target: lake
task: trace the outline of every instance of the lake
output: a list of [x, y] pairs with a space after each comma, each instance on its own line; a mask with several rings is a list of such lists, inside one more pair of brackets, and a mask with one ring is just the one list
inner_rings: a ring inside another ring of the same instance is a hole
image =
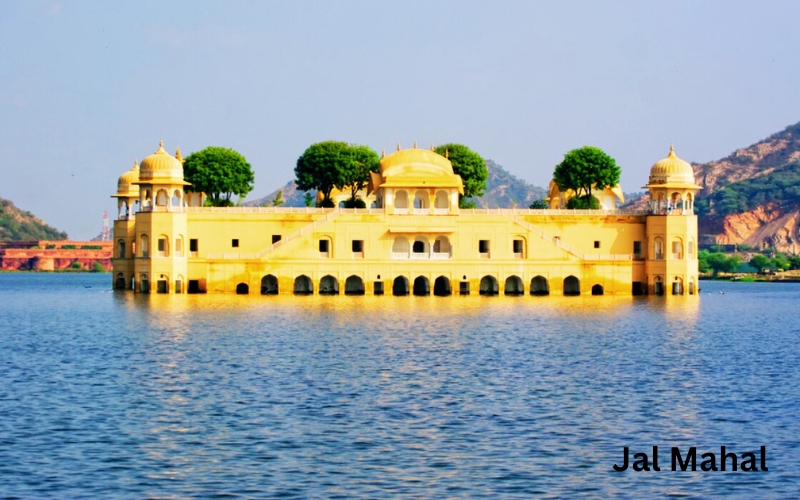
[[[110, 291], [110, 274], [0, 274], [0, 498], [529, 498], [616, 498], [679, 497], [788, 498], [800, 491], [800, 326], [800, 284], [703, 282], [700, 297], [418, 297], [146, 295]], [[719, 452], [721, 446], [740, 454], [766, 446], [769, 472], [672, 472], [669, 447], [698, 447], [698, 470], [701, 452]], [[660, 448], [661, 472], [615, 472], [611, 466], [622, 461], [623, 447], [648, 453], [655, 444]]]

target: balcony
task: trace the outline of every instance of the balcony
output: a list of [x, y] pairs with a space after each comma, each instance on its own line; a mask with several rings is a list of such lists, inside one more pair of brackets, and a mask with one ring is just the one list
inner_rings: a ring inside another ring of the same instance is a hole
[[436, 260], [447, 260], [451, 259], [451, 254], [448, 252], [434, 252], [433, 255], [433, 259]]
[[449, 208], [434, 208], [433, 211], [434, 215], [449, 215], [450, 211]]
[[414, 208], [413, 210], [413, 214], [416, 215], [430, 215], [431, 211], [430, 208]]
[[409, 213], [409, 209], [407, 208], [399, 208], [395, 207], [394, 210], [394, 214], [397, 215], [408, 215]]

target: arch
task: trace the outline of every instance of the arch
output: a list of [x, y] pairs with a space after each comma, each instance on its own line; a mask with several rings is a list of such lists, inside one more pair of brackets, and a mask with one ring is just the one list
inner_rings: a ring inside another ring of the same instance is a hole
[[147, 188], [142, 194], [142, 202], [141, 204], [142, 208], [148, 208], [152, 206], [151, 191]]
[[427, 237], [421, 236], [417, 236], [414, 241], [412, 248], [412, 254], [428, 254], [430, 249], [429, 241]]
[[140, 238], [141, 248], [141, 257], [149, 257], [149, 253], [150, 249], [149, 244], [149, 238], [146, 234], [142, 234]]
[[121, 259], [125, 259], [125, 251], [126, 247], [125, 240], [123, 239], [119, 239], [117, 243], [117, 257]]
[[115, 289], [125, 289], [126, 287], [124, 274], [120, 272], [116, 275]]
[[444, 276], [440, 276], [435, 279], [434, 284], [434, 289], [433, 294], [436, 296], [447, 296], [451, 295], [451, 286], [449, 278]]
[[362, 278], [356, 275], [351, 275], [346, 279], [345, 286], [345, 295], [365, 295], [365, 286]]
[[664, 247], [663, 240], [660, 236], [655, 238], [654, 243], [654, 254], [656, 260], [660, 260], [664, 259]]
[[184, 279], [183, 275], [178, 274], [176, 278], [175, 285], [175, 293], [178, 294], [184, 293]]
[[654, 286], [654, 294], [657, 295], [663, 295], [664, 293], [664, 286], [663, 279], [660, 275], [655, 277]]
[[671, 249], [672, 255], [671, 254], [672, 259], [683, 259], [683, 242], [681, 238], [675, 237], [672, 241]]
[[405, 190], [400, 190], [396, 192], [394, 207], [400, 209], [408, 209], [409, 207], [408, 196], [408, 192]]
[[580, 295], [580, 282], [578, 278], [571, 275], [564, 279], [563, 295], [568, 296]]
[[182, 205], [182, 195], [181, 190], [177, 189], [173, 192], [173, 195], [171, 201], [171, 206], [173, 207], [180, 208]]
[[430, 284], [428, 278], [424, 276], [419, 276], [414, 280], [413, 291], [414, 296], [425, 296], [430, 295]]
[[409, 283], [408, 279], [404, 276], [399, 276], [394, 279], [393, 284], [393, 296], [405, 296], [409, 294]]
[[129, 215], [133, 215], [136, 213], [140, 211], [140, 205], [141, 205], [139, 200], [134, 200], [131, 204], [129, 208]]
[[592, 286], [591, 290], [591, 294], [594, 295], [598, 296], [600, 295], [604, 295], [604, 291], [603, 286], [599, 285], [600, 284], [596, 284]]
[[524, 288], [522, 280], [517, 275], [513, 275], [506, 278], [504, 288], [504, 294], [507, 295], [518, 296], [524, 294]]
[[392, 253], [403, 254], [408, 255], [410, 249], [409, 244], [408, 238], [405, 236], [397, 236], [394, 240], [392, 244]]
[[157, 237], [157, 257], [170, 257], [169, 239], [166, 235], [162, 234]]
[[695, 242], [693, 238], [689, 240], [688, 247], [688, 258], [690, 259], [694, 259], [696, 258], [695, 249]]
[[129, 207], [127, 201], [120, 199], [119, 202], [119, 214], [118, 214], [120, 217], [129, 215]]
[[167, 206], [169, 201], [167, 191], [164, 189], [159, 189], [156, 194], [156, 205], [159, 206]]
[[178, 235], [175, 240], [174, 256], [179, 257], [183, 257], [184, 255], [184, 242], [183, 237], [182, 235]]
[[414, 195], [414, 209], [426, 209], [430, 207], [430, 196], [428, 192], [424, 190], [417, 190]]
[[686, 194], [686, 199], [684, 207], [687, 210], [691, 213], [693, 213], [693, 206], [694, 198], [691, 192]]
[[320, 284], [319, 293], [322, 295], [339, 295], [339, 285], [338, 280], [334, 277], [330, 275], [326, 275], [320, 280]]
[[379, 208], [377, 201], [372, 201], [369, 208], [371, 209], [375, 209]]
[[497, 279], [493, 276], [487, 275], [481, 279], [479, 291], [480, 295], [486, 295], [491, 296], [499, 294], [499, 287]]
[[236, 287], [236, 294], [241, 294], [245, 295], [249, 294], [249, 285], [245, 283], [238, 283]]
[[150, 291], [150, 287], [148, 275], [146, 273], [142, 273], [141, 275], [140, 273], [140, 292], [143, 293], [149, 293]]
[[433, 246], [433, 250], [434, 254], [444, 254], [451, 255], [451, 245], [448, 237], [442, 235], [436, 237]]
[[261, 295], [277, 295], [279, 292], [279, 285], [277, 277], [273, 275], [269, 274], [261, 278]]
[[675, 277], [672, 284], [672, 294], [675, 295], [683, 295], [684, 293], [683, 283], [683, 279], [679, 277]]
[[691, 296], [697, 293], [695, 280], [692, 276], [689, 281], [689, 287], [688, 292]]
[[313, 294], [313, 282], [307, 275], [301, 275], [296, 277], [294, 282], [293, 293], [297, 295], [308, 295]]
[[535, 277], [531, 280], [530, 289], [530, 295], [544, 296], [549, 295], [549, 287], [547, 279], [540, 275]]
[[437, 190], [435, 194], [434, 204], [434, 208], [439, 209], [449, 209], [449, 197], [448, 193], [444, 190]]

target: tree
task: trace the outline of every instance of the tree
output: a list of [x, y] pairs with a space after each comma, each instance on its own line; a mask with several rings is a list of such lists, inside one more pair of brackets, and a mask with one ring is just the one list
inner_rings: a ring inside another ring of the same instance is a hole
[[304, 203], [306, 207], [310, 207], [314, 206], [314, 199], [313, 195], [309, 192], [306, 191], [304, 194]]
[[530, 205], [529, 209], [546, 209], [548, 208], [548, 204], [543, 200], [536, 200]]
[[593, 190], [601, 191], [608, 187], [614, 187], [619, 183], [620, 169], [614, 160], [599, 148], [588, 146], [570, 151], [566, 154], [563, 161], [555, 167], [554, 179], [561, 192], [572, 190], [577, 194], [568, 201], [568, 208], [599, 208], [599, 201], [592, 195]]
[[762, 273], [771, 263], [769, 258], [761, 254], [756, 254], [750, 259], [749, 264], [753, 267], [757, 269], [759, 273]]
[[358, 192], [366, 187], [369, 181], [371, 171], [376, 173], [379, 169], [380, 158], [377, 153], [367, 146], [355, 145], [349, 145], [349, 155], [350, 159], [344, 172], [342, 178], [342, 184], [335, 186], [339, 189], [349, 189], [351, 193], [349, 203], [345, 204], [350, 208], [363, 208], [366, 204], [361, 200], [357, 199]]
[[336, 186], [345, 186], [345, 173], [350, 167], [350, 147], [347, 143], [338, 141], [326, 141], [310, 145], [298, 159], [295, 167], [296, 183], [299, 189], [306, 191], [315, 189], [322, 193], [323, 197], [321, 205], [332, 205], [331, 192]]
[[796, 270], [800, 269], [800, 256], [794, 255], [788, 258], [789, 263], [790, 267], [788, 267], [792, 270]]
[[721, 272], [733, 272], [738, 268], [741, 263], [741, 258], [734, 255], [729, 258], [723, 252], [718, 252], [709, 254], [706, 260], [710, 269], [712, 270], [714, 278]]
[[274, 199], [272, 201], [272, 206], [274, 207], [278, 207], [284, 204], [285, 202], [283, 199], [282, 192], [283, 191], [279, 190], [276, 195]]
[[211, 206], [232, 206], [231, 196], [236, 195], [241, 199], [253, 189], [254, 175], [250, 165], [241, 154], [231, 149], [211, 146], [187, 156], [184, 163], [184, 178], [192, 185], [186, 187], [186, 191], [205, 193]]
[[711, 269], [708, 260], [710, 253], [705, 250], [700, 250], [698, 253], [698, 262], [699, 272], [704, 273], [708, 273]]
[[466, 146], [454, 143], [449, 143], [436, 147], [434, 151], [440, 155], [447, 156], [451, 163], [455, 174], [460, 175], [464, 184], [464, 195], [459, 197], [459, 206], [462, 208], [473, 208], [475, 205], [475, 201], [464, 201], [469, 198], [482, 196], [486, 187], [486, 183], [488, 176], [488, 171], [485, 160], [477, 153], [472, 151]]

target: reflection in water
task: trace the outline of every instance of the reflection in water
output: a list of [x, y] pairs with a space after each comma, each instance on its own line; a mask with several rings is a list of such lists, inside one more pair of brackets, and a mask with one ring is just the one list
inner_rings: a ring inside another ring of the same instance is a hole
[[[462, 297], [180, 296], [109, 293], [90, 276], [34, 278], [0, 275], [0, 339], [5, 357], [0, 374], [0, 420], [1, 496], [36, 497], [329, 497], [516, 498], [546, 493], [555, 497], [753, 496], [791, 497], [797, 488], [793, 472], [800, 464], [794, 403], [800, 395], [800, 360], [793, 333], [769, 311], [799, 312], [800, 286], [711, 284], [703, 288], [726, 287], [726, 295], [704, 294], [699, 297]], [[782, 465], [758, 476], [656, 473], [616, 475], [610, 471], [625, 446], [645, 451], [653, 445], [718, 450], [721, 443], [741, 453], [765, 444]]]

